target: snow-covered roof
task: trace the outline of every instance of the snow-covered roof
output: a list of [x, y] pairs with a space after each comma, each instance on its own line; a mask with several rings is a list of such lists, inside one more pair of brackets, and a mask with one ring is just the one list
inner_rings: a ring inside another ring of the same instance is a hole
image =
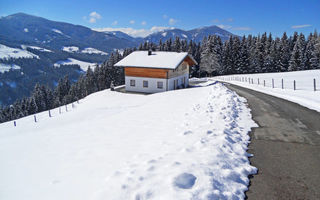
[[148, 51], [135, 51], [130, 54], [117, 63], [116, 62], [115, 66], [124, 67], [142, 67], [149, 68], [170, 69], [174, 69], [188, 56], [195, 64], [196, 62], [192, 57], [185, 52], [179, 52], [181, 53], [175, 52], [153, 51], [151, 55], [148, 55]]

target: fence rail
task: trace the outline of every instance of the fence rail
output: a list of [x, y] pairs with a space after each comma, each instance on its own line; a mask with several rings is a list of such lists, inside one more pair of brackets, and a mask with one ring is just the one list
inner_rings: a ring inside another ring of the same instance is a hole
[[[242, 77], [232, 76], [229, 76], [225, 77], [218, 77], [219, 80], [226, 81], [235, 81], [242, 82], [254, 85], [254, 84], [259, 85], [260, 85], [261, 81], [263, 81], [263, 87], [268, 87], [268, 81], [269, 83], [271, 88], [278, 88], [276, 85], [275, 82], [275, 78], [260, 78], [262, 77], [257, 78], [247, 77], [248, 76]], [[303, 81], [302, 81], [298, 82], [298, 81], [294, 79], [286, 80], [283, 78], [281, 78], [281, 87], [279, 87], [279, 88], [284, 89], [302, 90], [306, 90], [310, 91], [312, 90], [315, 92], [320, 91], [320, 88], [317, 88], [317, 79], [315, 78], [311, 79], [309, 83], [311, 87], [310, 88], [309, 90], [302, 87], [299, 87], [299, 83], [303, 83], [304, 84], [307, 82]]]
[[[72, 110], [67, 108], [70, 108], [75, 109], [76, 108], [75, 103], [79, 104], [79, 103], [78, 99], [76, 102], [73, 102], [69, 104], [59, 106], [59, 107], [39, 113], [33, 114], [33, 120], [30, 120], [31, 123], [33, 121], [35, 123], [36, 123], [43, 119], [44, 119], [44, 113], [46, 112], [48, 113], [48, 117], [50, 118], [54, 117], [54, 114], [53, 116], [52, 111], [56, 111], [57, 115], [63, 114], [62, 110], [63, 106], [65, 108], [65, 112], [68, 112]], [[18, 126], [17, 120], [13, 120], [13, 123], [14, 127]], [[31, 118], [32, 118], [32, 115], [28, 115], [30, 116], [25, 116]], [[39, 116], [41, 113], [41, 119]]]

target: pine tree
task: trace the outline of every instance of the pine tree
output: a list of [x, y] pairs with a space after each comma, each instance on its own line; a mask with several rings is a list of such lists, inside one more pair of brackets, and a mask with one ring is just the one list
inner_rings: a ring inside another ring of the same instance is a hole
[[280, 65], [281, 71], [285, 72], [286, 71], [288, 70], [288, 64], [290, 56], [290, 49], [287, 34], [286, 36], [286, 32], [285, 31], [281, 39], [280, 44]]
[[305, 52], [304, 56], [305, 60], [305, 69], [313, 69], [311, 68], [311, 64], [312, 52], [314, 51], [315, 39], [312, 34], [312, 32], [308, 37], [306, 44]]
[[241, 44], [240, 55], [240, 64], [239, 62], [240, 69], [239, 73], [249, 73], [250, 60], [249, 59], [249, 53], [247, 47], [247, 41], [245, 36], [243, 36]]
[[289, 62], [289, 66], [288, 71], [297, 71], [299, 66], [301, 62], [299, 55], [298, 43], [296, 43], [293, 49], [291, 57]]
[[178, 37], [176, 37], [173, 45], [173, 51], [177, 52], [181, 52], [181, 45], [180, 38]]
[[316, 37], [316, 41], [314, 47], [314, 49], [312, 53], [312, 58], [310, 60], [311, 64], [311, 68], [314, 69], [320, 69], [320, 37]]

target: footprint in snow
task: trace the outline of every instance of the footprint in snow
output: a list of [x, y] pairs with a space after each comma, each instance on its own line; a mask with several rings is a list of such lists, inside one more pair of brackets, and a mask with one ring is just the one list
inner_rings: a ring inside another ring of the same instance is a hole
[[185, 135], [193, 134], [192, 133], [192, 131], [188, 130], [189, 131], [185, 131], [184, 134]]
[[187, 173], [183, 173], [181, 174], [176, 177], [175, 176], [174, 182], [174, 186], [175, 186], [181, 189], [188, 189], [192, 188], [195, 183], [196, 179], [197, 179], [193, 174]]

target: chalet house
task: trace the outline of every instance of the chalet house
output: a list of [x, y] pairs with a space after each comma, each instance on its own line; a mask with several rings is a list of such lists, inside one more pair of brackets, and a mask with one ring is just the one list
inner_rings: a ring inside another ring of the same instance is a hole
[[149, 93], [154, 93], [178, 89], [187, 87], [189, 83], [189, 67], [198, 64], [188, 53], [182, 52], [181, 53], [173, 52], [153, 51], [155, 52], [150, 51], [137, 51], [133, 52], [114, 65], [120, 67], [124, 67], [125, 77], [125, 87], [126, 91]]

